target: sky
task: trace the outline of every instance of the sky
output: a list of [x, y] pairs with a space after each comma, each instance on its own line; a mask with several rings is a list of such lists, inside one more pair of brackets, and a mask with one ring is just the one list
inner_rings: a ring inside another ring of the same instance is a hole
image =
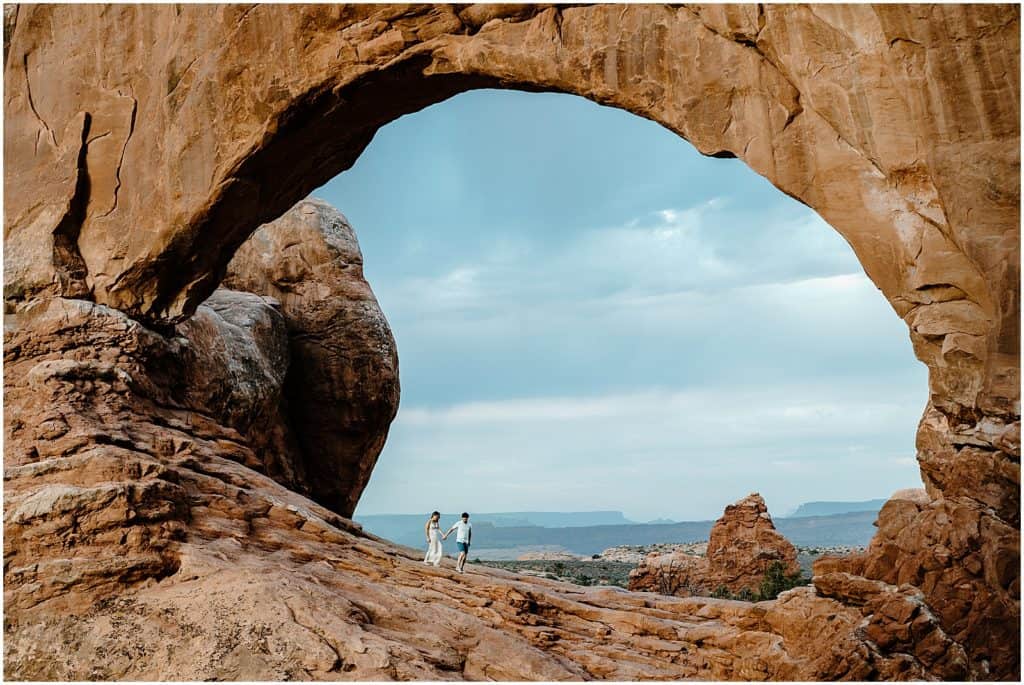
[[927, 369], [914, 358], [905, 326], [864, 273], [847, 242], [811, 210], [782, 193], [739, 161], [702, 157], [688, 142], [644, 118], [564, 94], [479, 90], [459, 95], [383, 127], [353, 167], [313, 193], [344, 212], [359, 237], [367, 277], [392, 328], [399, 352], [402, 395], [400, 410], [355, 516], [384, 513], [622, 510], [630, 520], [718, 518], [725, 505], [757, 490], [778, 517], [805, 501], [881, 499], [904, 487], [922, 487], [913, 449], [916, 428], [927, 398]]

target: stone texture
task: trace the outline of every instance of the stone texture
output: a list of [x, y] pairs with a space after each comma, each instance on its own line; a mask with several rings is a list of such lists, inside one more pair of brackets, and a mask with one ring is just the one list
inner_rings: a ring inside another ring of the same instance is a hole
[[[241, 464], [269, 464], [228, 421], [184, 405], [183, 351], [158, 332], [187, 320], [213, 292], [246, 236], [354, 162], [379, 127], [400, 116], [478, 86], [537, 89], [577, 94], [651, 119], [691, 141], [702, 153], [738, 157], [776, 186], [814, 209], [849, 241], [869, 276], [907, 325], [915, 353], [929, 368], [929, 398], [916, 440], [928, 505], [898, 499], [879, 516], [880, 535], [864, 557], [833, 563], [843, 582], [819, 581], [841, 600], [799, 595], [780, 600], [757, 619], [747, 608], [722, 613], [735, 625], [776, 627], [720, 633], [680, 652], [648, 608], [620, 609], [609, 645], [581, 643], [547, 627], [571, 605], [500, 584], [531, 631], [507, 628], [452, 653], [420, 644], [421, 661], [399, 648], [419, 632], [388, 624], [377, 636], [395, 650], [387, 663], [419, 664], [436, 676], [503, 677], [487, 654], [517, 654], [521, 677], [551, 677], [583, 658], [590, 676], [623, 678], [681, 660], [703, 677], [961, 677], [954, 661], [934, 660], [921, 650], [950, 638], [965, 648], [967, 676], [1019, 679], [1020, 370], [1019, 7], [1007, 5], [463, 6], [397, 5], [115, 6], [8, 5], [4, 11], [5, 305], [12, 318], [5, 353], [5, 495], [5, 606], [12, 625], [5, 644], [8, 672], [31, 676], [50, 669], [84, 678], [103, 664], [81, 623], [102, 597], [126, 599], [177, 582], [185, 548], [212, 549], [203, 529], [215, 520], [235, 533], [268, 589], [293, 577], [296, 547], [264, 545], [246, 537], [263, 518], [241, 504], [256, 490], [217, 492], [209, 468], [240, 484], [260, 475]], [[352, 562], [370, 579], [357, 589], [310, 591], [316, 603], [396, 587], [389, 555]], [[272, 672], [259, 639], [229, 659], [224, 675]], [[55, 635], [74, 637], [61, 659], [31, 651]], [[144, 627], [107, 640], [131, 653], [155, 615], [145, 614]], [[565, 616], [573, 635], [601, 632], [608, 616], [580, 624]], [[896, 635], [877, 644], [854, 628], [864, 621]], [[931, 615], [942, 629], [898, 634], [900, 627]], [[111, 676], [157, 667], [154, 657], [115, 667]], [[418, 597], [386, 605], [405, 617], [423, 608]], [[587, 595], [582, 612], [596, 617], [610, 595]], [[225, 631], [265, 630], [227, 612]], [[186, 672], [187, 639], [166, 662]], [[322, 674], [328, 655], [301, 662], [304, 672]], [[458, 592], [446, 607], [492, 601]], [[888, 623], [862, 615], [874, 605], [897, 616]], [[343, 677], [391, 674], [362, 663]], [[225, 576], [247, 561], [222, 552]], [[853, 585], [887, 601], [850, 600]], [[260, 480], [272, 497], [286, 502], [284, 487]], [[115, 602], [105, 625], [125, 626]], [[930, 614], [903, 611], [921, 596]], [[705, 617], [719, 604], [684, 605]]]
[[649, 554], [630, 574], [629, 589], [651, 591], [678, 596], [706, 596], [722, 586], [734, 594], [746, 589], [756, 595], [767, 570], [774, 563], [782, 564], [787, 576], [800, 573], [796, 548], [775, 529], [763, 498], [757, 493], [753, 493], [726, 507], [722, 517], [716, 521], [711, 530], [705, 556], [699, 556], [682, 551]]
[[[809, 587], [776, 603], [751, 604], [716, 600], [686, 600], [612, 589], [587, 588], [470, 566], [468, 574], [455, 574], [450, 558], [438, 569], [422, 565], [420, 553], [369, 536], [352, 523], [251, 468], [259, 459], [240, 432], [198, 406], [182, 367], [195, 363], [193, 339], [161, 336], [115, 310], [79, 300], [52, 299], [8, 317], [5, 341], [5, 676], [18, 679], [205, 679], [501, 679], [505, 680], [739, 678], [925, 677], [924, 662], [881, 650], [859, 633], [860, 609], [815, 596]], [[215, 297], [203, 327], [218, 313], [231, 320], [274, 321], [260, 297], [224, 292]], [[260, 363], [235, 367], [241, 400], [261, 404], [256, 388], [272, 388]], [[791, 639], [802, 624], [797, 615], [829, 622], [828, 641]], [[221, 333], [244, 353], [251, 339], [226, 326]]]
[[290, 362], [289, 339], [285, 320], [275, 304], [253, 294], [219, 289], [197, 309], [196, 315], [176, 328], [181, 350], [183, 376], [181, 397], [186, 405], [200, 410], [241, 434], [251, 451], [241, 453], [252, 458], [245, 464], [297, 491], [309, 493], [309, 478], [294, 436], [284, 399], [284, 388]]
[[[931, 500], [923, 489], [896, 492], [879, 513], [878, 532], [865, 552], [844, 558], [821, 557], [814, 563], [814, 585], [825, 595], [869, 607], [888, 600], [891, 590], [881, 593], [881, 597], [866, 601], [860, 597], [881, 584], [896, 587], [922, 605], [921, 612], [937, 619], [948, 638], [962, 644], [971, 655], [971, 672], [982, 679], [998, 677], [1012, 670], [1019, 659], [1019, 629], [1016, 621], [1020, 611], [1019, 530], [992, 514], [992, 510], [966, 498]], [[905, 630], [892, 631], [895, 640], [907, 641]], [[883, 612], [878, 615], [891, 624], [900, 619]]]
[[662, 594], [684, 597], [695, 596], [709, 596], [718, 587], [712, 584], [710, 564], [706, 558], [681, 552], [672, 552], [665, 554], [650, 553], [630, 572], [628, 586], [629, 590], [656, 592]]
[[306, 199], [278, 219], [259, 228], [236, 253], [223, 283], [226, 287], [267, 296], [278, 302], [287, 326], [291, 360], [286, 383], [287, 413], [297, 444], [306, 490], [315, 500], [342, 515], [351, 516], [383, 445], [399, 403], [398, 357], [391, 330], [362, 271], [363, 260], [353, 229], [341, 213], [320, 200]]
[[723, 515], [711, 529], [706, 556], [718, 582], [734, 592], [745, 587], [756, 589], [769, 566], [776, 562], [781, 563], [787, 576], [800, 573], [796, 549], [785, 537], [776, 530], [763, 498], [757, 493], [752, 493], [746, 497], [726, 507]]

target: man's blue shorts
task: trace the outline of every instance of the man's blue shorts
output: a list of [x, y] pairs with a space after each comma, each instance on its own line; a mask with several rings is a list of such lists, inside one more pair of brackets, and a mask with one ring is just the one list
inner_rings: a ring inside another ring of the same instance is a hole
[[457, 547], [459, 551], [464, 553], [468, 553], [470, 545], [470, 543], [466, 542], [457, 542]]

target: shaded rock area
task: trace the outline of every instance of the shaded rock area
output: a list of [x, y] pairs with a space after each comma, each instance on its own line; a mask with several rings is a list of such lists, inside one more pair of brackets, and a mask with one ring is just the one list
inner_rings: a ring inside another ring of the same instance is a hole
[[[25, 678], [431, 677], [438, 678], [1020, 678], [1020, 9], [1012, 5], [485, 5], [39, 5], [4, 7], [5, 567], [5, 674]], [[817, 561], [815, 585], [756, 605], [577, 589], [483, 572], [457, 580], [422, 568], [393, 547], [366, 537], [336, 514], [350, 511], [377, 456], [391, 396], [397, 401], [397, 365], [358, 282], [341, 287], [332, 274], [356, 264], [343, 239], [321, 248], [277, 246], [282, 263], [254, 248], [230, 272], [269, 300], [220, 294], [204, 309], [248, 235], [353, 163], [382, 125], [460, 92], [483, 86], [566, 92], [642, 115], [691, 141], [703, 154], [739, 158], [781, 190], [812, 207], [850, 243], [866, 272], [908, 328], [915, 354], [929, 369], [928, 400], [916, 439], [925, 493], [894, 497], [879, 513], [879, 533], [863, 555]], [[337, 432], [315, 418], [300, 432], [290, 430], [291, 377], [305, 368], [344, 383], [314, 389], [320, 396], [353, 402]], [[333, 453], [341, 469], [334, 476], [303, 441], [317, 430], [321, 440], [347, 435], [365, 451]], [[324, 323], [335, 316], [348, 321], [377, 352], [315, 349], [345, 333]], [[281, 363], [282, 323], [290, 351], [299, 348], [295, 331], [310, 332], [309, 357]], [[327, 296], [324, 311], [302, 298], [324, 287], [353, 294], [351, 306]]]
[[308, 479], [303, 461], [291, 427], [284, 395], [284, 387], [291, 360], [286, 322], [276, 303], [254, 294], [218, 289], [197, 311], [193, 317], [177, 327], [177, 342], [181, 343], [182, 366], [182, 398], [186, 405], [197, 408], [240, 433], [250, 450], [236, 452], [246, 465], [297, 491], [308, 492]]
[[726, 508], [724, 514], [713, 525], [704, 557], [678, 550], [665, 554], [651, 553], [630, 574], [629, 589], [658, 592], [678, 596], [706, 596], [722, 587], [733, 594], [746, 590], [756, 593], [770, 566], [775, 563], [780, 563], [786, 576], [800, 573], [796, 549], [786, 538], [776, 531], [763, 498], [757, 493], [753, 493]]
[[309, 198], [258, 230], [241, 246], [224, 282], [169, 338], [179, 371], [171, 393], [178, 400], [238, 432], [246, 449], [233, 449], [233, 458], [342, 515], [350, 516], [382, 448], [399, 403], [398, 359], [392, 333], [362, 272], [362, 257], [354, 232], [342, 214], [322, 201]]

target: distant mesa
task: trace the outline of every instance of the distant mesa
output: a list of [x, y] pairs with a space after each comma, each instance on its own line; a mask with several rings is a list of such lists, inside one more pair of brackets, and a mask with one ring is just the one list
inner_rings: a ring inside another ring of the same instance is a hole
[[873, 499], [864, 501], [814, 501], [801, 504], [788, 518], [792, 518], [816, 516], [825, 516], [856, 512], [879, 512], [887, 499]]
[[[534, 551], [563, 550], [576, 555], [589, 557], [614, 547], [689, 543], [709, 539], [714, 520], [654, 524], [629, 522], [620, 512], [510, 512], [506, 513], [472, 513], [480, 545], [476, 551], [489, 555], [481, 558], [514, 560], [523, 553]], [[795, 545], [811, 548], [865, 547], [874, 534], [877, 511], [862, 511], [825, 516], [775, 519], [774, 523], [779, 531]], [[419, 547], [425, 514], [381, 514], [356, 517], [368, 532], [404, 545]], [[456, 520], [457, 513], [442, 514], [442, 523]], [[584, 525], [589, 520], [603, 521], [603, 523]], [[620, 516], [618, 524], [606, 523]]]
[[[603, 526], [639, 525], [626, 518], [621, 511], [561, 512], [469, 512], [476, 528], [521, 529], [528, 531], [526, 540], [506, 540], [494, 546], [507, 547], [561, 544], [561, 541], [542, 540], [544, 529], [584, 528]], [[356, 515], [356, 519], [375, 535], [404, 544], [418, 545], [420, 531], [429, 511], [421, 514], [380, 514]], [[453, 512], [441, 514], [441, 522], [455, 521], [460, 515]], [[489, 535], [489, 544], [508, 536], [500, 533], [496, 536]], [[602, 548], [577, 552], [581, 554], [592, 554]]]

